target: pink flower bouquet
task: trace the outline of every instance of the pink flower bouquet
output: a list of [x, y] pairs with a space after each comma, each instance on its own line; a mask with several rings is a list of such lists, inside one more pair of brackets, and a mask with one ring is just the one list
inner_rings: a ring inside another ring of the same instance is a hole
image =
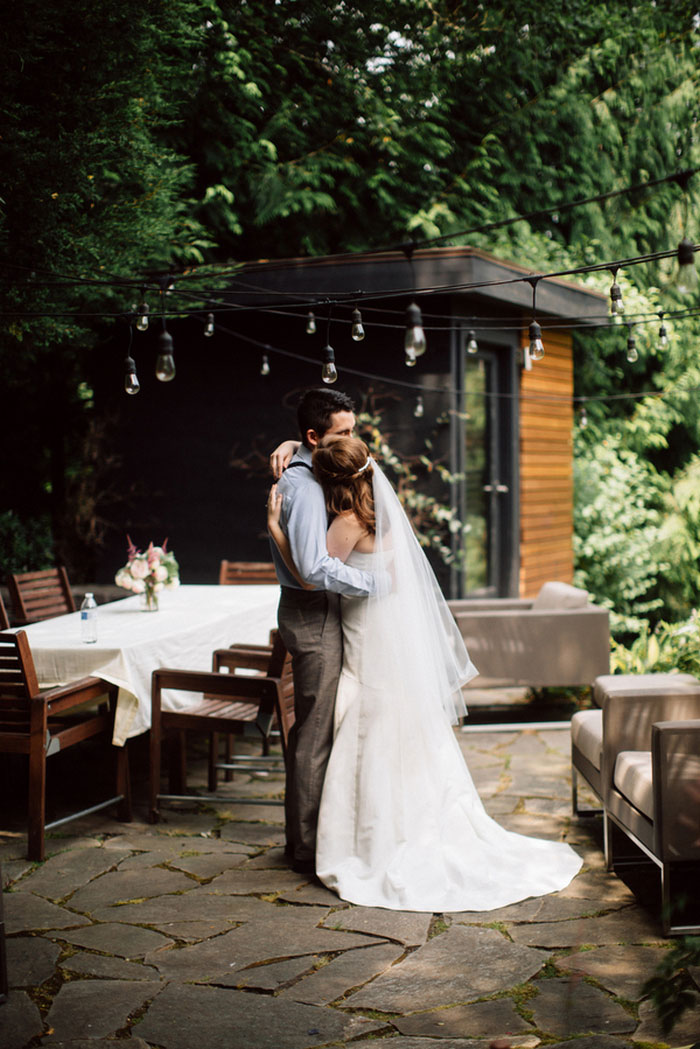
[[165, 588], [171, 589], [179, 586], [179, 567], [173, 553], [166, 550], [167, 540], [160, 546], [154, 546], [152, 541], [145, 552], [139, 552], [128, 535], [128, 561], [116, 574], [115, 581], [117, 585], [136, 594], [143, 594], [146, 609], [156, 610], [158, 606], [158, 594]]

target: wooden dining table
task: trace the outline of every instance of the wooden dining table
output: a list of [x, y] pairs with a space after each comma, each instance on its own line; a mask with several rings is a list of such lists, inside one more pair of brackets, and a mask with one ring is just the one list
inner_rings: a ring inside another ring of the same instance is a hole
[[[211, 670], [213, 650], [237, 643], [268, 643], [270, 629], [276, 626], [276, 615], [280, 591], [277, 585], [201, 586], [187, 585], [161, 592], [158, 611], [144, 611], [139, 595], [98, 606], [97, 642], [85, 644], [81, 639], [79, 612], [63, 615], [25, 626], [40, 685], [44, 687], [66, 684], [86, 675], [96, 675], [119, 686], [113, 742], [121, 746], [130, 738], [148, 730], [151, 722], [151, 676], [154, 669], [161, 667], [198, 670]], [[171, 692], [163, 694], [163, 709], [181, 710], [198, 701], [197, 697]]]

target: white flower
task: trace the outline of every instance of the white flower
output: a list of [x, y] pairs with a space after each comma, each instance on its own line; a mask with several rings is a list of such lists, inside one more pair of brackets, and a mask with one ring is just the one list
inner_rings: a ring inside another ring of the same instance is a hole
[[156, 582], [153, 586], [153, 590], [156, 594], [157, 593], [163, 590], [164, 586], [165, 585], [161, 582]]
[[146, 590], [146, 586], [145, 582], [141, 579], [135, 579], [132, 584], [131, 590], [132, 589], [134, 593], [142, 593]]
[[146, 560], [137, 557], [133, 559], [130, 565], [130, 570], [132, 577], [136, 580], [144, 580], [149, 573], [149, 568]]
[[158, 564], [155, 569], [153, 574], [157, 583], [163, 583], [168, 577], [168, 571], [166, 567], [162, 564]]
[[180, 586], [180, 581], [178, 577], [175, 577], [165, 584], [165, 588], [172, 589]]

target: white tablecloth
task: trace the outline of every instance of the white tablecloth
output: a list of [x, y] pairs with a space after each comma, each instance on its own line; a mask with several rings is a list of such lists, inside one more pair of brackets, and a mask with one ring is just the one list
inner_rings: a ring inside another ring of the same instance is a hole
[[[160, 594], [160, 606], [157, 612], [141, 611], [140, 597], [131, 597], [98, 607], [98, 638], [95, 644], [81, 643], [79, 612], [25, 626], [41, 687], [65, 684], [87, 675], [94, 674], [120, 686], [113, 743], [123, 745], [126, 739], [144, 732], [151, 726], [151, 674], [158, 666], [210, 671], [213, 650], [236, 643], [267, 643], [270, 629], [275, 626], [280, 587], [272, 585], [250, 586], [183, 586]], [[178, 710], [195, 701], [190, 694], [164, 692], [163, 700], [164, 709]]]

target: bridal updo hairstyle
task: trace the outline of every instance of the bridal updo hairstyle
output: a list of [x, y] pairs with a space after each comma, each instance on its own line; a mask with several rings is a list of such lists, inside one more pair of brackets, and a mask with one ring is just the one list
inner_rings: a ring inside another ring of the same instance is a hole
[[313, 453], [313, 467], [315, 475], [324, 490], [328, 512], [332, 518], [349, 511], [354, 512], [369, 534], [374, 535], [376, 530], [372, 484], [373, 465], [369, 460], [369, 451], [364, 442], [357, 438], [347, 437], [330, 442], [325, 446], [318, 446]]

